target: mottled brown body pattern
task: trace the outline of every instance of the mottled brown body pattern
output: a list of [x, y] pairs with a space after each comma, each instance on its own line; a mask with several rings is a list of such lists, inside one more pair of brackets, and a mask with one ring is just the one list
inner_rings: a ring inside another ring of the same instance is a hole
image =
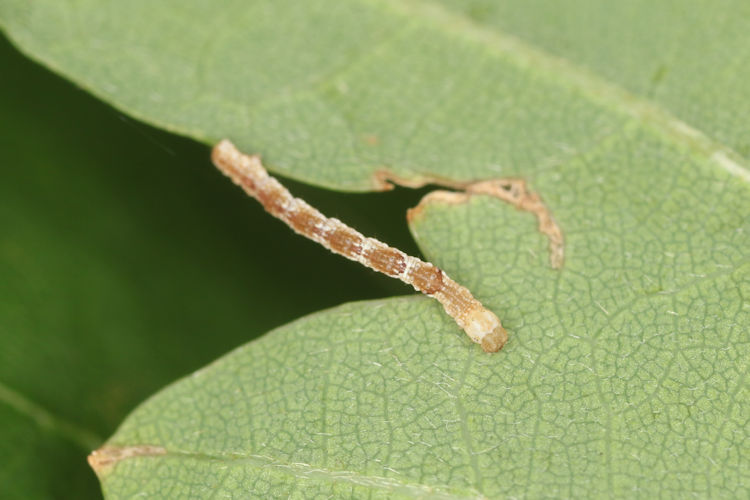
[[472, 296], [468, 290], [451, 279], [438, 267], [406, 254], [375, 239], [366, 237], [335, 218], [328, 218], [302, 200], [294, 197], [275, 179], [266, 172], [257, 156], [249, 156], [239, 152], [229, 141], [225, 140], [215, 146], [212, 153], [212, 160], [217, 167], [250, 195], [258, 200], [268, 212], [288, 224], [294, 231], [315, 241], [332, 251], [387, 275], [398, 278], [424, 293], [437, 299], [448, 313], [475, 343], [479, 343], [486, 352], [496, 352], [507, 342], [507, 334], [497, 317]]

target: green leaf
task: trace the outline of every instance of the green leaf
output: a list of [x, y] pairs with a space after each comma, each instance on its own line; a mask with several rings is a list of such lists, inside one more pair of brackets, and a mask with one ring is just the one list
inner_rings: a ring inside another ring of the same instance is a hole
[[[562, 273], [546, 267], [546, 242], [534, 230], [533, 219], [490, 199], [478, 198], [463, 206], [428, 204], [413, 227], [427, 254], [465, 283], [503, 317], [512, 339], [500, 354], [484, 355], [430, 299], [414, 298], [352, 304], [304, 318], [242, 348], [158, 394], [131, 415], [106, 446], [115, 448], [160, 447], [98, 469], [107, 496], [206, 496], [215, 492], [277, 498], [298, 493], [361, 497], [443, 495], [447, 497], [552, 496], [741, 496], [748, 491], [747, 376], [750, 272], [747, 260], [747, 187], [719, 170], [686, 161], [695, 175], [655, 184], [648, 175], [665, 156], [680, 154], [646, 135], [634, 133], [627, 142], [570, 164], [569, 172], [580, 179], [593, 164], [607, 181], [563, 183], [581, 203], [577, 215], [588, 227], [568, 233], [569, 259]], [[625, 184], [617, 166], [626, 150], [643, 159]], [[631, 204], [637, 195], [661, 198], [663, 209], [651, 213], [652, 203]], [[619, 217], [601, 212], [600, 195], [622, 208]], [[696, 196], [721, 200], [725, 208], [695, 202]]]
[[[269, 329], [310, 312], [356, 298], [370, 298], [398, 293], [406, 288], [299, 239], [283, 226], [240, 198], [220, 174], [209, 166], [206, 147], [135, 124], [17, 54], [4, 39], [0, 45], [0, 166], [0, 420], [0, 499], [100, 498], [100, 487], [85, 459], [138, 403], [161, 387]], [[294, 187], [335, 212], [344, 203], [363, 224], [383, 213], [370, 195], [330, 196]], [[403, 217], [403, 193], [388, 193], [395, 206], [384, 211], [383, 218]], [[333, 273], [341, 277], [321, 284], [314, 295], [294, 284], [299, 280], [320, 282]], [[395, 240], [410, 240], [406, 227], [383, 231]]]
[[436, 0], [460, 16], [466, 16], [483, 28], [516, 36], [549, 54], [575, 62], [580, 73], [586, 68], [635, 95], [644, 97], [732, 149], [747, 161], [750, 157], [750, 140], [746, 118], [750, 113], [750, 87], [747, 83], [748, 32], [750, 28], [750, 4], [742, 0], [726, 0], [711, 2], [672, 0], [666, 1], [630, 0], [626, 2], [602, 2], [595, 0], [568, 0], [564, 2], [551, 2], [543, 0]]
[[[550, 208], [566, 237], [566, 265], [560, 272], [547, 266], [546, 245], [531, 216], [489, 199], [476, 198], [462, 205], [426, 204], [411, 226], [423, 252], [499, 314], [512, 338], [501, 354], [486, 356], [427, 298], [414, 298], [355, 304], [311, 316], [263, 337], [157, 395], [134, 412], [110, 440], [95, 466], [108, 496], [180, 496], [217, 494], [278, 496], [320, 493], [337, 496], [567, 496], [747, 496], [750, 482], [747, 385], [750, 278], [750, 224], [744, 90], [730, 91], [747, 77], [746, 65], [721, 74], [716, 88], [691, 98], [713, 78], [684, 61], [703, 58], [714, 68], [721, 61], [693, 28], [732, 18], [719, 36], [721, 54], [747, 54], [749, 38], [737, 36], [744, 19], [732, 5], [694, 4], [671, 13], [666, 38], [677, 51], [684, 33], [689, 52], [676, 54], [668, 73], [653, 69], [661, 45], [647, 36], [649, 9], [629, 10], [618, 33], [634, 33], [634, 46], [613, 57], [597, 41], [609, 31], [586, 25], [613, 13], [600, 7], [587, 16], [555, 17], [555, 7], [546, 11], [553, 35], [528, 12], [516, 31], [505, 27], [499, 7], [475, 23], [459, 12], [479, 12], [466, 1], [455, 10], [413, 1], [305, 2], [303, 7], [282, 2], [159, 2], [10, 2], [0, 5], [0, 20], [12, 39], [24, 50], [130, 114], [209, 142], [228, 135], [246, 151], [261, 153], [272, 169], [312, 183], [356, 191], [377, 187], [382, 168], [410, 183], [435, 176], [458, 179], [523, 176]], [[641, 72], [630, 77], [618, 61], [642, 62], [660, 86], [651, 95]], [[563, 44], [562, 31], [578, 41]]]
[[158, 7], [144, 0], [126, 2], [89, 0], [70, 5], [51, 0], [31, 3], [11, 0], [0, 6], [0, 20], [11, 37], [25, 51], [126, 112], [157, 125], [212, 143], [227, 136], [245, 151], [262, 153], [269, 168], [304, 181], [349, 190], [364, 190], [380, 186], [376, 172], [387, 168], [404, 178], [417, 179], [422, 175], [469, 179], [491, 175], [516, 175], [545, 169], [590, 148], [622, 127], [626, 117], [598, 104], [594, 92], [586, 92], [547, 68], [534, 64], [532, 54], [444, 14], [409, 3], [357, 1], [332, 4], [324, 0], [308, 1], [303, 8], [280, 2], [225, 2], [218, 7], [215, 1], [160, 2]]
[[[606, 51], [597, 51], [597, 60], [615, 67], [603, 72], [609, 82], [519, 40], [499, 28], [502, 9], [487, 7], [488, 14], [496, 14], [485, 27], [456, 12], [420, 2], [359, 1], [333, 4], [326, 0], [307, 1], [304, 8], [268, 1], [220, 3], [208, 0], [159, 2], [158, 7], [145, 0], [127, 2], [84, 0], [71, 5], [49, 0], [37, 1], [9, 0], [0, 5], [0, 23], [22, 49], [128, 113], [165, 128], [212, 143], [229, 136], [244, 150], [262, 153], [269, 168], [312, 183], [353, 191], [383, 187], [378, 172], [386, 169], [407, 180], [427, 177], [467, 178], [538, 173], [583, 153], [617, 132], [632, 117], [707, 155], [729, 156], [725, 164], [734, 169], [737, 153], [715, 139], [734, 138], [729, 144], [748, 152], [743, 120], [722, 118], [726, 114], [742, 117], [747, 93], [742, 55], [747, 51], [743, 16], [735, 16], [732, 4], [718, 11], [713, 5], [675, 11], [671, 30], [655, 40], [644, 35], [637, 49], [622, 50], [623, 57], [653, 52], [663, 44], [673, 49], [675, 60], [668, 82], [676, 88], [696, 73], [699, 91], [711, 85], [712, 92], [696, 103], [695, 90], [664, 93], [680, 96], [672, 106], [677, 116], [695, 120], [691, 127], [648, 100], [642, 100], [615, 85], [621, 82], [647, 98], [654, 92], [654, 83], [643, 83], [642, 72], [631, 72], [628, 65], [620, 64]], [[702, 43], [701, 34], [690, 34], [696, 18], [716, 32], [715, 19], [736, 18], [719, 39], [729, 47], [720, 51]], [[683, 60], [717, 59], [732, 56], [738, 68], [719, 77]], [[630, 33], [651, 8], [621, 7], [632, 23], [618, 30]], [[600, 48], [591, 38], [608, 39], [597, 31], [577, 44]], [[602, 18], [612, 12], [603, 4], [590, 12]], [[477, 12], [474, 2], [455, 2], [457, 8]], [[576, 33], [580, 30], [558, 22], [556, 32]], [[680, 52], [684, 32], [692, 38], [687, 52]], [[724, 113], [716, 113], [714, 95], [721, 96]], [[646, 71], [667, 72], [651, 60]], [[571, 50], [574, 60], [590, 61], [577, 50]], [[565, 6], [545, 9], [552, 18]], [[541, 37], [551, 45], [563, 37]], [[589, 14], [586, 4], [574, 11]], [[529, 20], [517, 30], [527, 33]], [[523, 5], [530, 16], [538, 12]]]

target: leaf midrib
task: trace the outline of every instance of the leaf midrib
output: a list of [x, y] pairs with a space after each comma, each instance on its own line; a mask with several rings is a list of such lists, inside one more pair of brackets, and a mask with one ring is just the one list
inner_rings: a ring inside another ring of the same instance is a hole
[[[432, 485], [403, 481], [388, 477], [362, 474], [358, 472], [346, 470], [335, 470], [319, 467], [304, 463], [284, 462], [265, 455], [234, 453], [213, 453], [171, 449], [167, 448], [164, 453], [157, 455], [129, 456], [123, 460], [145, 459], [152, 460], [162, 460], [166, 458], [173, 458], [206, 462], [218, 462], [223, 467], [238, 465], [248, 466], [260, 469], [269, 469], [301, 479], [316, 479], [333, 482], [344, 482], [387, 491], [394, 494], [407, 495], [413, 498], [427, 495], [431, 498], [444, 499], [483, 499], [487, 497], [472, 488], [460, 489], [444, 485]], [[106, 479], [106, 475], [102, 475], [102, 479]]]
[[489, 29], [466, 16], [428, 0], [362, 0], [386, 5], [392, 10], [406, 16], [428, 18], [448, 32], [467, 37], [501, 54], [521, 67], [532, 66], [551, 80], [578, 89], [585, 95], [605, 107], [643, 122], [670, 142], [687, 148], [694, 154], [705, 159], [736, 177], [750, 183], [750, 166], [744, 158], [730, 147], [678, 118], [651, 100], [636, 95], [590, 71], [563, 58], [555, 56], [515, 36], [496, 28]]

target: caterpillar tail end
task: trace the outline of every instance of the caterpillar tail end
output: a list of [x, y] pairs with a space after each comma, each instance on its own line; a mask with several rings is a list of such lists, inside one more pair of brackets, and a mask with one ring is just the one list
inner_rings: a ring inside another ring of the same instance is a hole
[[499, 324], [496, 328], [482, 338], [481, 342], [481, 346], [484, 351], [488, 353], [494, 353], [499, 351], [504, 346], [508, 339], [507, 331]]
[[476, 302], [476, 307], [469, 316], [468, 320], [464, 329], [467, 335], [476, 343], [480, 344], [483, 350], [488, 353], [494, 353], [499, 351], [504, 346], [508, 339], [507, 331], [503, 328], [499, 320], [495, 314], [483, 307], [480, 303]]

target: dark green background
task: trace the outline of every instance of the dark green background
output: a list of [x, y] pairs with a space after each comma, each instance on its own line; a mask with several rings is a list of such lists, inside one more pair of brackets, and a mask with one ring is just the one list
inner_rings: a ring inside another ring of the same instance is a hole
[[[266, 213], [214, 169], [208, 159], [209, 147], [136, 123], [20, 55], [6, 40], [0, 40], [0, 153], [2, 173], [0, 184], [0, 385], [6, 389], [0, 405], [0, 498], [83, 498], [100, 496], [98, 484], [85, 459], [92, 445], [110, 435], [129, 411], [157, 390], [270, 329], [311, 312], [353, 300], [411, 293], [409, 288], [337, 256], [300, 237]], [[292, 192], [365, 232], [413, 253], [417, 251], [404, 223], [404, 210], [417, 202], [422, 192], [403, 190], [382, 194], [357, 195], [327, 192], [289, 181]], [[37, 407], [24, 408], [7, 396], [9, 389]]]

